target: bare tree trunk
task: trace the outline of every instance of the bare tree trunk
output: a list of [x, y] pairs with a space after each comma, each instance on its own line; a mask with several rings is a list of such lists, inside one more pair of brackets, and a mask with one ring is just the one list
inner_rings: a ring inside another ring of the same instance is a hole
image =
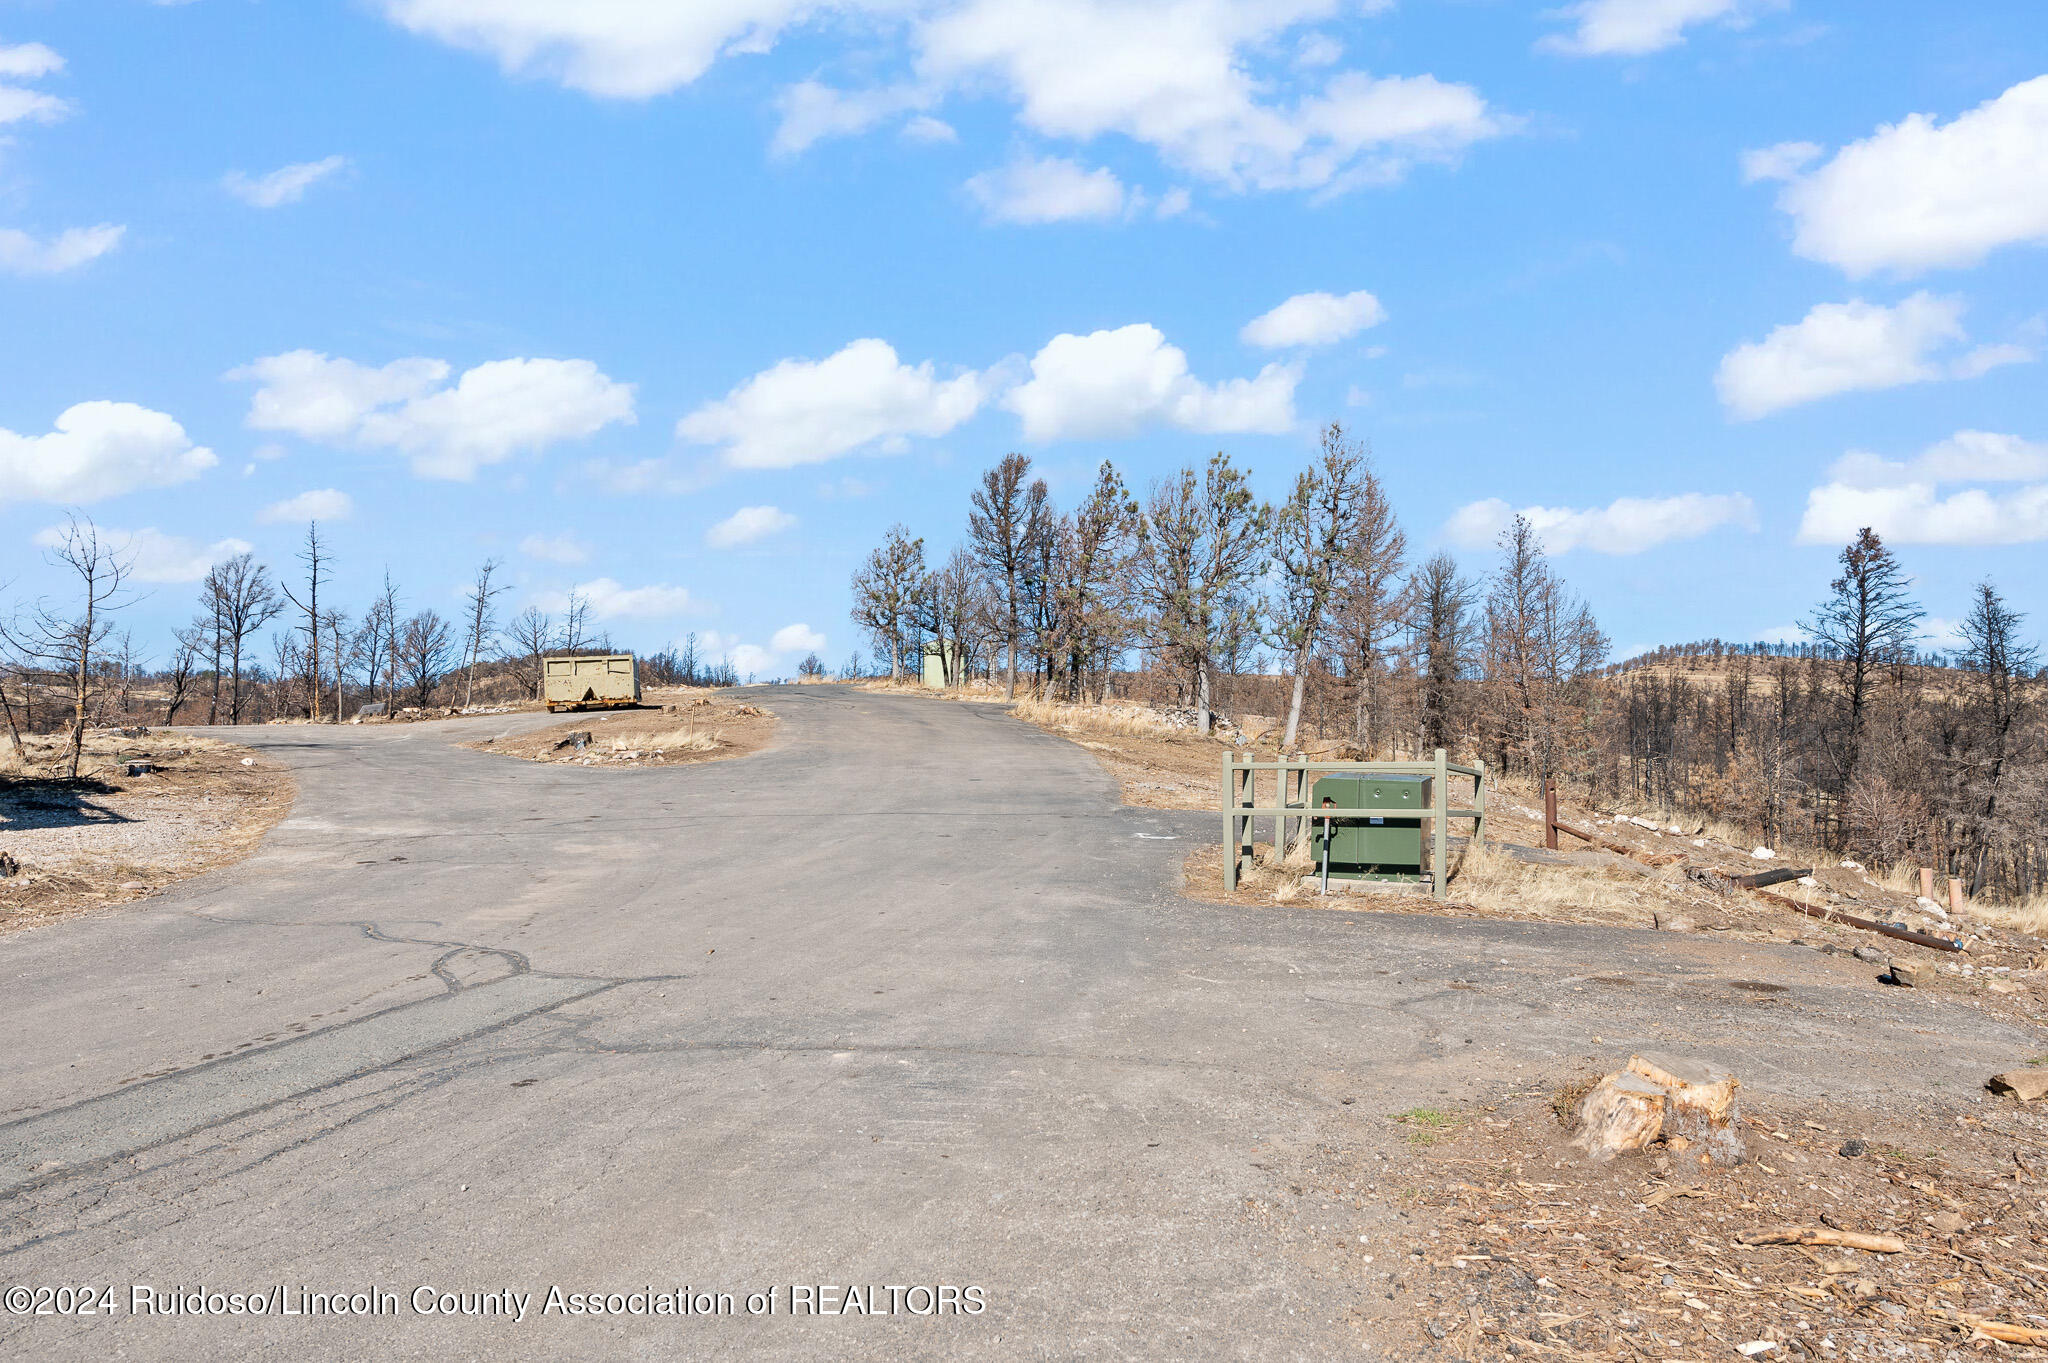
[[0, 680], [0, 711], [4, 711], [14, 752], [18, 762], [26, 769], [28, 759], [11, 703], [7, 698], [4, 680]]
[[1281, 746], [1283, 752], [1292, 751], [1296, 742], [1299, 724], [1305, 701], [1305, 672], [1308, 660], [1307, 651], [1303, 650], [1296, 658], [1290, 704]]

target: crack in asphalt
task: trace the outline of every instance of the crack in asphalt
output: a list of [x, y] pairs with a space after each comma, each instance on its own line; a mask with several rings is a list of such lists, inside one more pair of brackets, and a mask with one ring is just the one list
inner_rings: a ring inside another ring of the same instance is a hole
[[[193, 913], [186, 916], [219, 926], [352, 929], [367, 941], [439, 949], [429, 971], [444, 985], [438, 997], [404, 1003], [268, 1044], [219, 1056], [0, 1125], [0, 1202], [58, 1180], [77, 1177], [231, 1122], [463, 1044], [510, 1025], [628, 984], [674, 982], [687, 977], [675, 974], [604, 976], [534, 970], [527, 956], [511, 949], [397, 934], [372, 919], [314, 923]], [[462, 1027], [435, 1026], [431, 1009], [525, 981], [534, 982]], [[509, 972], [483, 982], [464, 981], [449, 966], [456, 958], [469, 953], [499, 958]], [[356, 1056], [379, 1049], [361, 1038], [392, 1031], [380, 1057], [351, 1065]], [[302, 1051], [308, 1056], [303, 1084], [281, 1074]], [[151, 1108], [161, 1099], [172, 1112], [158, 1115]], [[191, 1116], [178, 1117], [181, 1097]]]

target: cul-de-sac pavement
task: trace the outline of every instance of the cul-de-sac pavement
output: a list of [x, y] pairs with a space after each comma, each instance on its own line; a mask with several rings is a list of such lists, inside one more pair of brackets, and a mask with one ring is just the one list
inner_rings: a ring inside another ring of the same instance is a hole
[[[1180, 897], [1181, 861], [1219, 817], [1127, 808], [1088, 751], [988, 708], [813, 686], [756, 690], [782, 719], [773, 748], [737, 762], [619, 772], [515, 762], [454, 746], [480, 729], [544, 725], [544, 715], [378, 727], [219, 730], [291, 766], [299, 798], [256, 856], [129, 908], [15, 935], [3, 944], [8, 1063], [0, 1069], [0, 1280], [113, 1291], [112, 1313], [0, 1316], [0, 1354], [18, 1358], [423, 1357], [1329, 1358], [1403, 1353], [1401, 1160], [1385, 1114], [1543, 1078], [1593, 1048], [1663, 1045], [1740, 1065], [1746, 1084], [1868, 1101], [1969, 1089], [2028, 1038], [1899, 990], [1874, 1008], [1782, 946], [1720, 947], [1649, 932], [1280, 907], [1254, 912]], [[730, 1315], [543, 1311], [578, 1294], [733, 1298]], [[1755, 975], [1789, 982], [1768, 1030], [1739, 1008], [1733, 986]], [[272, 1294], [238, 1315], [179, 1312], [201, 1292]], [[290, 1315], [328, 1293], [366, 1313]]]

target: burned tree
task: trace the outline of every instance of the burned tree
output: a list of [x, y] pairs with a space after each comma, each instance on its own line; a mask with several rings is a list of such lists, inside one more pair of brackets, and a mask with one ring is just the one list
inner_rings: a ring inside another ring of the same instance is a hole
[[296, 557], [307, 567], [303, 598], [287, 586], [282, 589], [290, 602], [306, 615], [305, 623], [297, 628], [308, 639], [304, 652], [311, 721], [320, 722], [322, 679], [322, 627], [324, 618], [319, 605], [319, 588], [331, 573], [330, 558], [318, 533], [317, 521], [308, 522], [305, 546]]
[[32, 667], [69, 691], [72, 712], [64, 768], [66, 777], [78, 776], [96, 659], [114, 628], [117, 611], [130, 601], [125, 585], [133, 569], [132, 556], [103, 540], [92, 520], [73, 515], [46, 556], [52, 566], [67, 570], [76, 580], [77, 597], [68, 609], [38, 601], [24, 616], [0, 627], [0, 639]]
[[912, 537], [901, 524], [890, 527], [884, 545], [873, 552], [852, 579], [853, 617], [889, 655], [891, 682], [901, 680], [905, 635], [910, 629], [915, 600], [926, 575], [923, 538]]
[[1001, 635], [1007, 651], [1006, 682], [1007, 696], [1014, 700], [1026, 573], [1033, 556], [1041, 550], [1050, 531], [1047, 491], [1044, 480], [1025, 481], [1031, 462], [1025, 455], [1010, 453], [983, 475], [981, 486], [972, 493], [969, 532], [976, 553], [998, 591], [1001, 605]]
[[1189, 687], [1203, 734], [1212, 730], [1212, 672], [1220, 651], [1249, 634], [1256, 608], [1249, 589], [1264, 570], [1271, 510], [1253, 496], [1245, 475], [1221, 452], [1212, 457], [1202, 475], [1189, 467], [1153, 486], [1140, 528], [1139, 549], [1134, 559], [1133, 585], [1150, 614], [1150, 649]]
[[476, 673], [487, 640], [496, 633], [496, 619], [495, 598], [508, 589], [502, 586], [493, 586], [493, 579], [500, 565], [495, 559], [487, 559], [479, 568], [472, 587], [466, 596], [465, 679], [464, 708], [473, 704]]
[[1340, 425], [1333, 422], [1323, 431], [1320, 461], [1298, 474], [1291, 495], [1273, 510], [1273, 585], [1268, 638], [1290, 664], [1292, 682], [1282, 742], [1283, 749], [1292, 749], [1300, 726], [1310, 662], [1324, 646], [1334, 602], [1354, 569], [1360, 538], [1360, 521], [1369, 475], [1362, 447], [1347, 439]]
[[213, 659], [216, 706], [221, 669], [227, 668], [229, 683], [227, 706], [229, 724], [242, 722], [244, 657], [248, 641], [280, 614], [285, 605], [265, 568], [246, 552], [212, 565], [202, 583], [202, 606], [191, 627], [194, 632], [204, 634]]
[[1448, 552], [1438, 552], [1417, 570], [1410, 589], [1408, 618], [1419, 677], [1418, 749], [1454, 748], [1457, 734], [1462, 684], [1474, 661], [1471, 613], [1476, 588], [1459, 574], [1456, 562]]
[[1800, 628], [1835, 660], [1838, 685], [1833, 693], [1839, 709], [1826, 744], [1835, 764], [1834, 788], [1845, 794], [1854, 784], [1862, 758], [1866, 724], [1879, 669], [1909, 653], [1925, 613], [1908, 595], [1908, 579], [1901, 564], [1870, 527], [1864, 527], [1838, 557], [1843, 571], [1831, 584], [1831, 595]]

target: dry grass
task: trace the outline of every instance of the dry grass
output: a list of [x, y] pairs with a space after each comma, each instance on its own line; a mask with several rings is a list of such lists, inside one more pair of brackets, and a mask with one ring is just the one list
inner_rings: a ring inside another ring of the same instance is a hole
[[980, 679], [950, 688], [928, 687], [914, 677], [907, 677], [895, 683], [886, 678], [874, 678], [855, 683], [859, 689], [879, 694], [912, 695], [928, 699], [983, 703], [1006, 703], [1004, 687]]
[[2004, 905], [1983, 901], [1968, 901], [1964, 914], [1966, 919], [1987, 923], [2031, 935], [2048, 935], [2048, 892], [2036, 892], [2016, 904]]
[[1049, 730], [1103, 736], [1154, 738], [1176, 736], [1185, 731], [1177, 731], [1150, 708], [1134, 705], [1072, 704], [1024, 696], [1013, 703], [1011, 712], [1019, 718]]
[[1452, 887], [1460, 902], [1478, 903], [1549, 920], [1623, 922], [1648, 927], [1652, 909], [1668, 906], [1670, 885], [1618, 867], [1551, 866], [1520, 860], [1491, 845], [1468, 849], [1453, 867]]
[[[24, 736], [29, 758], [26, 769], [6, 743], [0, 765], [0, 849], [19, 859], [22, 873], [0, 880], [0, 933], [143, 898], [173, 883], [245, 859], [289, 810], [296, 790], [289, 771], [251, 750], [177, 729], [154, 729], [131, 739], [115, 729], [88, 733], [78, 780], [56, 776], [67, 746], [59, 735]], [[146, 760], [153, 769], [145, 775], [126, 776], [128, 763]]]
[[[460, 746], [535, 762], [605, 768], [670, 766], [741, 757], [766, 747], [773, 739], [775, 715], [750, 704], [700, 695], [695, 699], [655, 708], [601, 712], [527, 733], [487, 737]], [[587, 745], [575, 746], [572, 735], [590, 734]]]
[[[658, 751], [699, 752], [713, 752], [725, 745], [725, 739], [715, 730], [680, 728], [652, 736], [646, 740], [643, 746]], [[614, 750], [622, 750], [630, 745], [624, 736], [614, 736], [609, 740]]]
[[[218, 751], [230, 746], [219, 740], [174, 729], [153, 729], [143, 738], [128, 738], [118, 729], [87, 730], [81, 748], [80, 777], [91, 777], [123, 769], [128, 760], [170, 742], [183, 753]], [[0, 739], [0, 775], [34, 778], [59, 776], [68, 760], [69, 742], [67, 733], [23, 734], [22, 740], [26, 761], [16, 753], [11, 740]]]

